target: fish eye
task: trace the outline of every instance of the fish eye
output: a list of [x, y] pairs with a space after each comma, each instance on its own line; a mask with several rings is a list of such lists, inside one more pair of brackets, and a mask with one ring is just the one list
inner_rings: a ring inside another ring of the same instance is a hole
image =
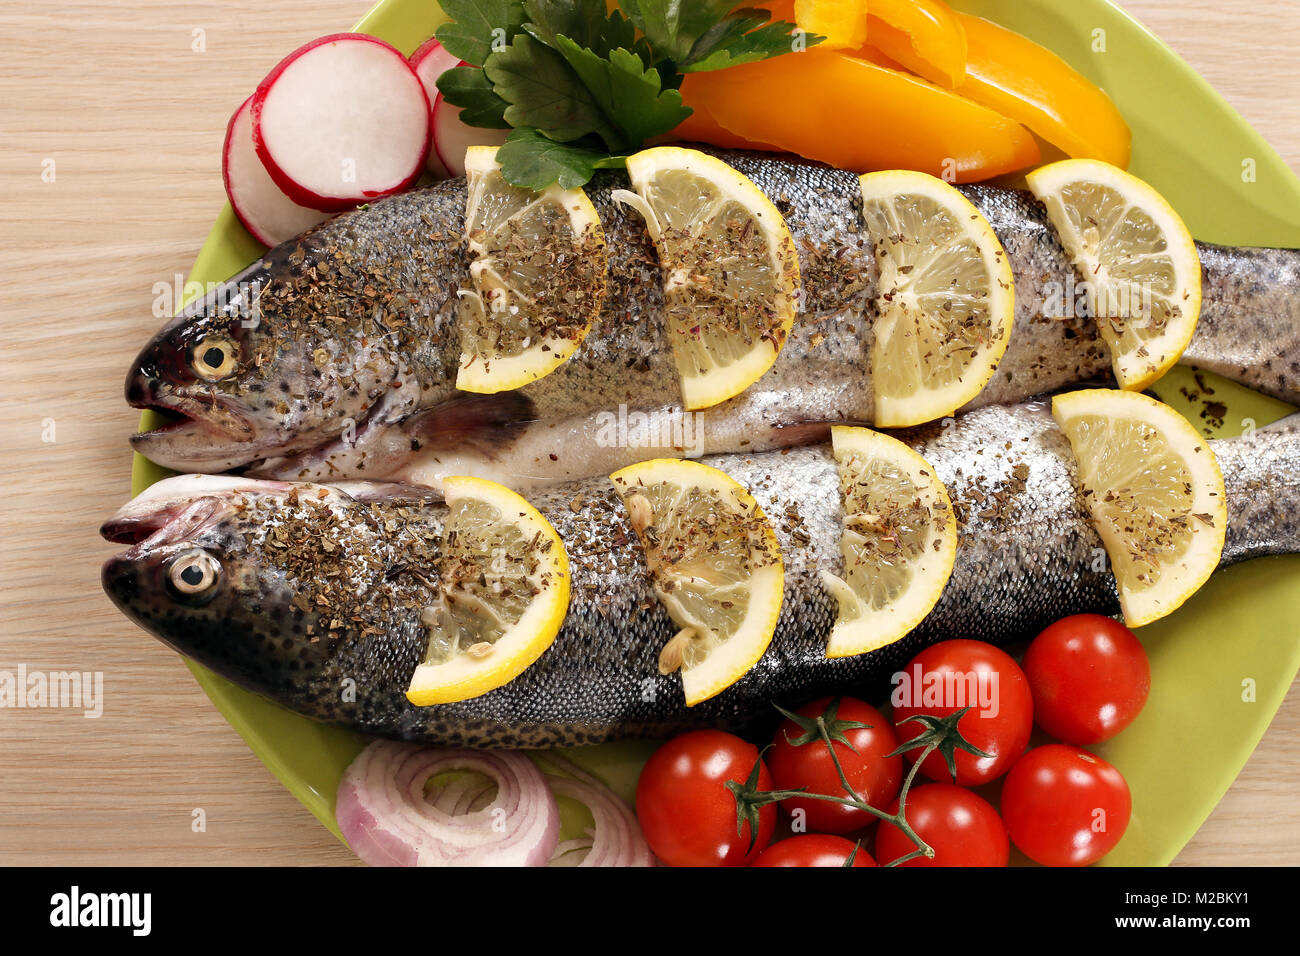
[[232, 375], [236, 370], [238, 354], [235, 344], [230, 340], [222, 336], [210, 335], [199, 341], [192, 349], [192, 366], [198, 376], [208, 381], [219, 381]]
[[220, 575], [221, 567], [218, 561], [205, 551], [196, 549], [181, 554], [171, 564], [168, 570], [168, 577], [171, 585], [180, 596], [192, 598], [203, 596], [213, 589]]

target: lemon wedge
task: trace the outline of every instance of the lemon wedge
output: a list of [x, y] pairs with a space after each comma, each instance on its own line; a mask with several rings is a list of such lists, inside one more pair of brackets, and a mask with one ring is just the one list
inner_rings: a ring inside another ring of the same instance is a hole
[[407, 691], [407, 699], [418, 707], [470, 699], [503, 685], [518, 676], [551, 645], [566, 617], [570, 591], [569, 562], [562, 542], [550, 523], [520, 495], [494, 482], [474, 477], [449, 477], [442, 483], [448, 509], [442, 554], [438, 569], [438, 599], [422, 611], [421, 620], [430, 635], [425, 660], [417, 667]]
[[988, 222], [960, 192], [942, 180], [920, 172], [900, 170], [866, 174], [860, 178], [865, 229], [873, 243], [880, 270], [871, 370], [875, 400], [875, 424], [886, 428], [915, 425], [948, 416], [976, 396], [989, 381], [1007, 348], [1014, 320], [1013, 276], [1007, 256]]
[[471, 289], [460, 291], [458, 329], [462, 354], [456, 384], [459, 390], [488, 393], [521, 387], [554, 371], [576, 351], [599, 313], [606, 291], [608, 265], [604, 235], [594, 206], [582, 190], [563, 190], [555, 184], [540, 193], [510, 185], [501, 174], [495, 147], [472, 146], [466, 154], [467, 195], [465, 236], [470, 258]]
[[719, 159], [697, 151], [676, 147], [655, 147], [635, 154], [627, 159], [627, 170], [635, 191], [617, 190], [613, 196], [638, 211], [645, 219], [663, 270], [667, 329], [686, 409], [700, 409], [716, 405], [744, 391], [771, 367], [789, 335], [797, 309], [800, 285], [799, 264], [792, 237], [779, 211], [749, 179]]
[[1142, 394], [1109, 389], [1090, 389], [1059, 395], [1053, 399], [1053, 415], [1072, 446], [1084, 499], [1110, 559], [1126, 623], [1133, 628], [1167, 616], [1191, 596], [1218, 567], [1225, 540], [1227, 517], [1224, 478], [1208, 443], [1187, 420], [1171, 408]]
[[1079, 159], [1056, 162], [1027, 175], [1029, 187], [1043, 204], [1082, 281], [1080, 289], [1110, 351], [1114, 375], [1122, 388], [1140, 392], [1176, 364], [1194, 334], [1201, 303], [1201, 266], [1194, 240], [1176, 211], [1149, 184], [1114, 166], [1098, 160]]
[[828, 643], [827, 656], [835, 659], [869, 652], [901, 639], [923, 620], [940, 598], [954, 567], [957, 545], [957, 521], [945, 487], [927, 461], [899, 440], [864, 428], [837, 425], [831, 429], [833, 453], [838, 465], [844, 516], [841, 550], [844, 561], [844, 577], [822, 571], [824, 587], [837, 599], [839, 612]]
[[782, 605], [784, 574], [779, 542], [762, 511], [747, 490], [721, 471], [691, 460], [656, 459], [629, 466], [609, 476], [629, 513], [630, 524], [641, 541], [657, 595], [672, 620], [682, 629], [661, 652], [660, 673], [681, 672], [687, 706], [713, 697], [737, 681], [758, 662], [773, 637]]

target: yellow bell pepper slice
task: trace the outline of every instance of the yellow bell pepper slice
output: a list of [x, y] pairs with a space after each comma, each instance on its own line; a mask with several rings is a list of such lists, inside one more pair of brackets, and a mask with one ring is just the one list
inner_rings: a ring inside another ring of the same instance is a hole
[[1025, 128], [997, 112], [914, 77], [840, 52], [813, 47], [802, 53], [687, 76], [681, 88], [685, 103], [733, 135], [857, 172], [899, 168], [915, 169], [956, 182], [978, 181], [1034, 165], [1041, 158], [1036, 141]]
[[857, 49], [867, 40], [867, 0], [793, 0], [794, 21], [800, 28], [827, 38], [819, 45], [824, 49]]
[[957, 16], [942, 0], [870, 0], [867, 30], [867, 43], [915, 74], [947, 89], [954, 89], [964, 78], [966, 70], [967, 46], [964, 28]]
[[723, 148], [780, 152], [779, 147], [738, 136], [720, 125], [709, 113], [697, 107], [694, 112], [673, 130], [673, 136], [678, 139], [703, 143]]
[[1112, 99], [1053, 52], [1023, 36], [980, 18], [958, 13], [967, 38], [967, 70], [965, 80], [956, 88], [959, 94], [1017, 120], [1070, 157], [1098, 159], [1126, 169], [1130, 158], [1131, 131]]

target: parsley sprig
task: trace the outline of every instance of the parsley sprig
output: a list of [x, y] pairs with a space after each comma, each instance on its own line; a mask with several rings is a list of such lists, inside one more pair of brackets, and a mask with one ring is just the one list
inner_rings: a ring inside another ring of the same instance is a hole
[[462, 108], [461, 119], [470, 126], [513, 130], [498, 155], [504, 177], [513, 184], [539, 190], [556, 181], [565, 189], [584, 185], [598, 169], [621, 167], [627, 155], [655, 136], [669, 132], [691, 114], [678, 91], [686, 73], [716, 70], [769, 58], [819, 43], [824, 38], [804, 33], [788, 22], [771, 22], [767, 10], [734, 7], [736, 0], [619, 0], [618, 9], [608, 10], [604, 0], [442, 0], [443, 10], [453, 19], [435, 33], [448, 52], [472, 65], [450, 69], [437, 84], [446, 101]]

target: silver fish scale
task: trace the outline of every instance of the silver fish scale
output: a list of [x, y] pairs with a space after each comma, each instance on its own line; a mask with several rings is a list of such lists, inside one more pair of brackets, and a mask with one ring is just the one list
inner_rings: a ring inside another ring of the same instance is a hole
[[1196, 333], [1179, 362], [1207, 369], [1293, 404], [1300, 404], [1300, 259], [1292, 250], [1260, 248], [1234, 248], [1198, 242], [1197, 246], [1203, 269], [1202, 306]]
[[991, 225], [1002, 244], [1015, 277], [1015, 317], [1011, 342], [991, 381], [967, 407], [973, 408], [995, 403], [1010, 403], [1073, 384], [1110, 376], [1110, 358], [1093, 320], [1085, 315], [1061, 314], [1049, 305], [1070, 287], [1074, 269], [1043, 207], [1029, 192], [976, 185], [959, 187]]
[[1300, 414], [1295, 414], [1267, 427], [1228, 441], [1212, 443], [1217, 460], [1223, 473], [1227, 492], [1228, 522], [1223, 563], [1234, 563], [1256, 557], [1295, 553], [1300, 537], [1300, 459], [1296, 447], [1300, 440]]
[[[454, 704], [415, 709], [403, 693], [427, 640], [416, 613], [429, 594], [424, 582], [437, 574], [427, 560], [409, 569], [411, 548], [440, 535], [445, 505], [381, 499], [338, 503], [338, 534], [368, 566], [356, 587], [368, 597], [334, 611], [346, 620], [354, 611], [382, 628], [367, 635], [346, 626], [336, 641], [309, 640], [302, 626], [320, 631], [320, 618], [285, 613], [295, 587], [277, 566], [276, 551], [262, 546], [251, 509], [195, 543], [223, 547], [239, 579], [253, 581], [250, 594], [237, 603], [186, 611], [133, 583], [114, 596], [122, 607], [170, 644], [234, 680], [299, 712], [373, 734], [454, 746], [537, 747], [667, 735], [689, 728], [710, 726], [750, 732], [773, 721], [772, 702], [795, 705], [828, 692], [882, 697], [890, 675], [922, 648], [941, 640], [964, 636], [1004, 644], [1026, 639], [1050, 622], [1073, 612], [1114, 613], [1119, 607], [1101, 543], [1076, 492], [1074, 460], [1045, 403], [992, 407], [899, 434], [935, 468], [962, 519], [956, 563], [941, 599], [923, 623], [904, 639], [870, 654], [834, 661], [822, 656], [837, 608], [819, 580], [822, 569], [841, 573], [839, 481], [828, 445], [708, 459], [751, 491], [777, 532], [786, 568], [784, 603], [773, 643], [752, 671], [716, 698], [687, 709], [677, 676], [657, 674], [659, 652], [676, 629], [654, 595], [642, 552], [612, 485], [603, 477], [553, 487], [531, 497], [564, 539], [573, 575], [569, 614], [552, 647], [514, 681], [479, 697]], [[1222, 564], [1265, 555], [1300, 551], [1300, 423], [1291, 418], [1251, 435], [1212, 443], [1227, 483], [1230, 524]], [[398, 590], [416, 606], [375, 622], [374, 603]], [[401, 508], [406, 533], [378, 543], [369, 529]], [[350, 679], [356, 688], [356, 701], [344, 700], [339, 689]], [[310, 536], [298, 548], [324, 547]]]
[[[742, 396], [709, 413], [717, 417], [747, 413], [756, 400], [766, 406], [770, 421], [801, 421], [839, 407], [844, 417], [871, 418], [871, 393], [867, 376], [843, 376], [844, 369], [865, 369], [870, 349], [869, 329], [870, 297], [877, 271], [873, 254], [858, 232], [857, 179], [853, 174], [814, 164], [736, 153], [719, 153], [760, 188], [781, 210], [800, 254], [803, 277], [802, 316], [777, 361], [750, 397]], [[597, 322], [576, 354], [552, 374], [522, 389], [543, 419], [569, 416], [583, 409], [611, 409], [622, 403], [640, 409], [680, 407], [678, 379], [664, 323], [662, 281], [657, 256], [641, 216], [612, 198], [612, 192], [628, 185], [625, 177], [607, 172], [587, 188], [605, 231], [610, 259], [608, 299]], [[824, 385], [837, 369], [839, 374], [831, 392]]]
[[[466, 183], [454, 180], [384, 199], [339, 217], [278, 248], [236, 280], [252, 283], [283, 282], [326, 264], [318, 295], [273, 301], [265, 296], [261, 328], [238, 333], [251, 351], [271, 339], [278, 343], [267, 363], [209, 388], [226, 402], [242, 403], [258, 437], [240, 445], [204, 434], [202, 447], [190, 447], [185, 437], [163, 432], [137, 439], [139, 451], [182, 470], [215, 471], [259, 460], [252, 473], [275, 478], [333, 481], [352, 477], [425, 481], [453, 451], [470, 451], [458, 465], [512, 484], [597, 475], [644, 456], [623, 448], [588, 462], [564, 447], [537, 454], [556, 429], [578, 435], [593, 418], [625, 406], [665, 421], [680, 415], [680, 391], [663, 324], [662, 280], [652, 244], [640, 216], [612, 199], [627, 180], [611, 171], [587, 188], [608, 237], [609, 293], [599, 318], [575, 355], [552, 374], [515, 392], [469, 399], [453, 387], [460, 350], [455, 328], [456, 290], [469, 284], [462, 233]], [[790, 444], [785, 426], [808, 422], [873, 420], [870, 362], [878, 269], [870, 245], [861, 234], [859, 186], [853, 174], [778, 155], [710, 150], [753, 180], [785, 216], [799, 253], [804, 289], [801, 317], [772, 368], [740, 396], [698, 414], [702, 453], [750, 451]], [[1014, 402], [1063, 386], [1109, 376], [1109, 362], [1093, 321], [1079, 311], [1078, 279], [1040, 204], [1027, 192], [977, 185], [960, 187], [989, 221], [1005, 247], [1016, 281], [1015, 323], [1009, 346], [991, 382], [967, 407]], [[1231, 249], [1200, 243], [1205, 290], [1200, 324], [1183, 359], [1285, 400], [1300, 402], [1300, 254], [1292, 250]], [[132, 375], [186, 365], [189, 345], [206, 329], [228, 325], [229, 315], [213, 316], [217, 293], [173, 322], [142, 352]], [[333, 306], [360, 301], [367, 286], [376, 286], [384, 304], [339, 324], [319, 321]], [[184, 388], [183, 409], [196, 416], [213, 407], [200, 384]], [[384, 327], [406, 321], [412, 334], [374, 337], [374, 318]], [[166, 405], [170, 386], [163, 380], [155, 398]]]
[[[693, 727], [712, 726], [744, 731], [772, 719], [772, 701], [790, 705], [831, 691], [878, 695], [889, 675], [925, 645], [958, 635], [1008, 644], [1075, 610], [1117, 611], [1113, 580], [1097, 556], [1104, 553], [1074, 490], [1074, 470], [1066, 442], [1043, 405], [1008, 410], [997, 406], [964, 416], [957, 425], [914, 430], [907, 440], [931, 462], [967, 515], [952, 577], [939, 603], [923, 624], [905, 639], [871, 654], [831, 661], [823, 656], [837, 608], [819, 579], [822, 569], [841, 575], [839, 479], [827, 445], [751, 456], [720, 456], [708, 460], [749, 489], [775, 529], [782, 548], [786, 577], [783, 609], [772, 646], [751, 672], [715, 699], [687, 709], [677, 677], [657, 675], [658, 653], [677, 629], [656, 601], [642, 557], [616, 495], [605, 482], [583, 482], [576, 514], [571, 486], [534, 497], [568, 546], [573, 563], [573, 593], [570, 616], [550, 652], [511, 684], [473, 700], [440, 708], [453, 726], [490, 717], [511, 728], [510, 745], [534, 745], [516, 733], [533, 718], [562, 711], [577, 718], [564, 742], [594, 742], [614, 736], [662, 736]], [[588, 658], [587, 652], [607, 646], [612, 628], [618, 632], [618, 654]], [[978, 496], [1007, 496], [1007, 505], [996, 512], [980, 505]], [[1030, 471], [1022, 488], [1014, 482], [1015, 467], [1024, 464]], [[585, 557], [589, 554], [605, 558], [591, 567]]]

